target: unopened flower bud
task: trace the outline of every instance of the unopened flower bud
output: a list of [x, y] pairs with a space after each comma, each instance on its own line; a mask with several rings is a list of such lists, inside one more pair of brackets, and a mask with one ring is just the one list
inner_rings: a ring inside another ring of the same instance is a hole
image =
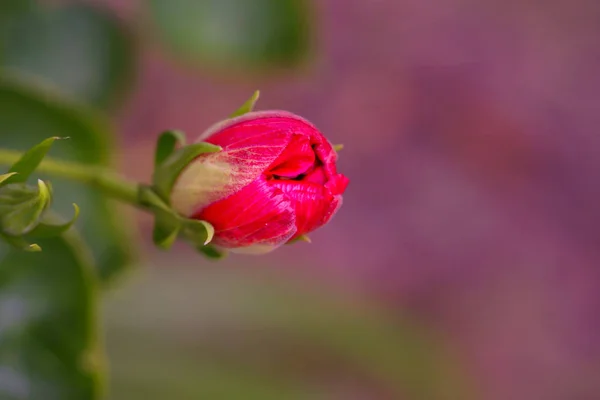
[[342, 204], [342, 195], [348, 183], [348, 179], [336, 171], [337, 155], [330, 143], [311, 123], [291, 113], [279, 111], [250, 112], [250, 113], [218, 123], [198, 138], [198, 142], [207, 142], [221, 147], [222, 151], [200, 155], [184, 168], [174, 184], [170, 197], [171, 207], [187, 218], [204, 220], [212, 224], [215, 229], [213, 244], [240, 252], [264, 253], [310, 232], [327, 223]]

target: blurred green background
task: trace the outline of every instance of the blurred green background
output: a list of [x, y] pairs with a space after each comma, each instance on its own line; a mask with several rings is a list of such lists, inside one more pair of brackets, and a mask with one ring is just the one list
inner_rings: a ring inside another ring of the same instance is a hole
[[0, 400], [274, 399], [593, 400], [600, 397], [600, 343], [599, 198], [600, 50], [600, 5], [586, 0], [552, 0], [544, 3], [464, 0], [438, 1], [283, 0], [0, 0], [0, 147], [23, 150], [52, 135], [72, 138], [54, 145], [50, 156], [115, 168], [131, 179], [146, 182], [151, 178], [154, 141], [163, 129], [182, 129], [192, 140], [208, 126], [232, 113], [256, 89], [262, 89], [257, 109], [286, 109], [312, 120], [333, 143], [345, 143], [338, 169], [352, 180], [334, 222], [311, 235], [313, 242], [287, 246], [263, 257], [231, 256], [220, 262], [208, 261], [182, 243], [165, 254], [151, 246], [151, 217], [104, 198], [86, 187], [49, 176], [56, 195], [55, 210], [70, 217], [74, 201], [82, 207], [76, 233], [42, 242], [43, 256], [20, 253], [0, 243]]

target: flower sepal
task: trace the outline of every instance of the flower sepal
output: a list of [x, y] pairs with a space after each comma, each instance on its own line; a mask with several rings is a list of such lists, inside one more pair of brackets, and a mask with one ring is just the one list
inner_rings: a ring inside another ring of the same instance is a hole
[[157, 140], [154, 162], [155, 163], [151, 186], [141, 185], [138, 194], [139, 203], [154, 215], [153, 242], [159, 248], [165, 250], [169, 249], [177, 239], [181, 238], [190, 243], [204, 254], [210, 254], [214, 259], [213, 253], [222, 256], [220, 252], [211, 246], [211, 252], [203, 249], [208, 246], [214, 235], [214, 228], [209, 222], [189, 219], [176, 212], [170, 204], [171, 191], [175, 182], [181, 173], [193, 160], [202, 155], [221, 151], [222, 147], [202, 142], [186, 145], [185, 135], [182, 131], [170, 130], [162, 133]]
[[73, 204], [75, 210], [74, 215], [70, 220], [63, 222], [55, 215], [49, 211], [52, 200], [52, 188], [48, 182], [38, 179], [36, 185], [27, 184], [28, 179], [42, 161], [54, 141], [61, 138], [52, 137], [45, 140], [24, 153], [10, 169], [8, 173], [0, 175], [0, 235], [2, 239], [15, 247], [28, 251], [41, 251], [40, 247], [36, 243], [31, 244], [29, 239], [57, 236], [70, 229], [78, 217], [79, 209], [77, 205]]
[[177, 213], [158, 195], [153, 187], [141, 185], [139, 193], [139, 201], [143, 205], [154, 215], [153, 240], [154, 244], [159, 248], [165, 250], [169, 250], [176, 240], [180, 238], [190, 243], [201, 252], [211, 258], [222, 258], [225, 254], [210, 244], [214, 235], [214, 229], [212, 225], [206, 221], [202, 221], [183, 217]]
[[195, 143], [176, 148], [176, 144], [183, 144], [183, 135], [176, 131], [169, 131], [162, 134], [158, 140], [155, 159], [155, 168], [153, 176], [153, 186], [157, 194], [168, 204], [171, 191], [176, 180], [180, 173], [184, 169], [195, 159], [202, 154], [220, 152], [222, 147], [203, 142]]

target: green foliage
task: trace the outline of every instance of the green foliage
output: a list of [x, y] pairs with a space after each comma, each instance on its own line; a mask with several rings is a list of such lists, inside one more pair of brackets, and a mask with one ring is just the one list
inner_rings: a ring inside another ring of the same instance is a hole
[[[0, 243], [0, 366], [3, 377], [0, 381], [0, 398], [4, 400], [97, 400], [102, 396], [102, 352], [97, 340], [99, 336], [96, 311], [98, 292], [97, 277], [111, 278], [129, 263], [130, 246], [122, 229], [123, 216], [118, 217], [109, 201], [91, 189], [63, 179], [51, 177], [52, 187], [40, 179], [35, 186], [31, 178], [45, 177], [35, 171], [52, 143], [51, 138], [36, 146], [6, 174], [1, 176], [0, 203], [15, 202], [2, 212], [3, 239]], [[114, 108], [123, 99], [133, 64], [132, 43], [129, 36], [115, 19], [97, 9], [81, 5], [42, 8], [37, 2], [22, 0], [0, 0], [0, 147], [24, 151], [49, 137], [64, 136], [72, 137], [53, 150], [56, 156], [97, 166], [108, 166], [112, 148], [110, 127], [104, 119], [80, 104], [85, 103], [105, 110]], [[71, 228], [80, 211], [76, 205], [73, 220], [66, 221], [47, 209], [52, 197], [54, 208], [62, 215], [73, 214], [73, 201], [83, 205], [82, 217], [77, 223], [90, 247]]]
[[9, 174], [15, 174], [9, 178], [5, 183], [15, 183], [17, 182], [22, 183], [26, 182], [35, 169], [37, 168], [50, 149], [55, 140], [60, 139], [59, 137], [52, 137], [42, 141], [42, 142], [36, 145], [23, 154], [21, 158], [9, 169]]
[[27, 151], [13, 164], [8, 173], [0, 175], [0, 236], [7, 242], [20, 249], [30, 251], [37, 251], [42, 250], [38, 244], [30, 244], [23, 236], [46, 237], [57, 236], [68, 230], [74, 223], [79, 213], [79, 209], [74, 203], [75, 215], [71, 221], [55, 225], [49, 222], [46, 213], [52, 201], [52, 195], [51, 188], [43, 181], [38, 179], [36, 187], [26, 183], [28, 179], [42, 161], [46, 154], [57, 137], [52, 137], [41, 142]]
[[[16, 75], [3, 76], [0, 72], [0, 147], [25, 150], [47, 138], [59, 135], [70, 136], [70, 140], [62, 142], [60, 146], [55, 146], [53, 153], [58, 157], [93, 165], [104, 166], [109, 165], [111, 147], [110, 139], [111, 133], [106, 121], [86, 108], [64, 100], [61, 96], [26, 83]], [[81, 205], [83, 211], [77, 223], [84, 238], [92, 248], [99, 274], [105, 280], [112, 277], [120, 271], [129, 263], [131, 251], [123, 225], [123, 215], [118, 217], [112, 203], [92, 189], [67, 180], [51, 177], [54, 195], [54, 207], [60, 215], [68, 215], [72, 213], [73, 202]], [[14, 179], [18, 174], [9, 179]]]
[[50, 84], [58, 90], [77, 99], [102, 108], [109, 108], [119, 104], [122, 100], [133, 73], [135, 51], [131, 38], [117, 20], [105, 12], [85, 5], [70, 5], [52, 8], [33, 5], [29, 7], [12, 7], [12, 18], [0, 30], [0, 67], [25, 73], [45, 84]]
[[0, 230], [3, 234], [11, 236], [22, 236], [30, 232], [37, 226], [41, 219], [43, 214], [48, 208], [50, 204], [51, 197], [49, 188], [42, 180], [38, 180], [37, 187], [21, 184], [13, 184], [3, 185], [0, 189]]
[[0, 369], [4, 377], [0, 381], [0, 398], [4, 400], [95, 400], [101, 397], [101, 387], [102, 353], [97, 339], [98, 335], [96, 318], [97, 298], [93, 267], [83, 244], [73, 231], [61, 237], [48, 238], [39, 240], [44, 252], [30, 253], [15, 249], [0, 241]]
[[174, 54], [190, 62], [214, 66], [222, 70], [245, 72], [249, 70], [266, 69], [294, 66], [308, 58], [311, 48], [311, 26], [309, 6], [307, 0], [200, 0], [196, 1], [180, 0], [149, 0], [149, 13], [160, 40], [166, 44]]

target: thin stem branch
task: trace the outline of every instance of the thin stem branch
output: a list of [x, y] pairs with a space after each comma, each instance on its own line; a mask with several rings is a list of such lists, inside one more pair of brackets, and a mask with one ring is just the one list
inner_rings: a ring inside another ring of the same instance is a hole
[[[104, 168], [80, 163], [54, 159], [47, 157], [42, 162], [38, 168], [37, 171], [79, 182], [93, 187], [107, 195], [112, 197], [134, 205], [139, 205], [138, 196], [138, 184], [127, 180], [119, 176], [113, 172]], [[0, 165], [11, 165], [21, 157], [22, 153], [12, 150], [4, 149], [0, 149]]]

